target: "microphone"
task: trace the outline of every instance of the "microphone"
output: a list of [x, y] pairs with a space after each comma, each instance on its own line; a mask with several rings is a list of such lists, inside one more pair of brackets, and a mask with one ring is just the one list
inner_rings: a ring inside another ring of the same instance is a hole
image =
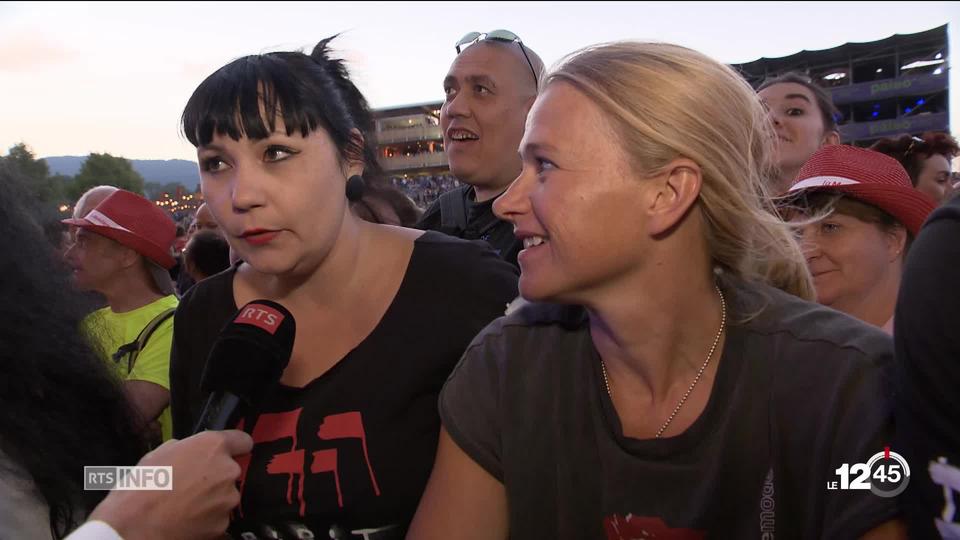
[[243, 306], [221, 332], [213, 346], [207, 361], [201, 381], [201, 390], [211, 394], [195, 428], [194, 434], [206, 430], [225, 430], [241, 404], [250, 407], [255, 407], [278, 382], [290, 359], [296, 331], [295, 319], [288, 310], [276, 302], [260, 299], [251, 302]]

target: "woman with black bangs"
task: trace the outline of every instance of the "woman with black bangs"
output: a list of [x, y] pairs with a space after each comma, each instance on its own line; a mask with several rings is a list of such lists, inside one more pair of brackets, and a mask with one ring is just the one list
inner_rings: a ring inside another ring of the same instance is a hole
[[198, 151], [204, 198], [241, 263], [197, 285], [183, 298], [175, 320], [171, 386], [175, 433], [181, 436], [191, 431], [205, 398], [198, 387], [206, 358], [219, 331], [240, 306], [263, 297], [285, 305], [296, 318], [298, 330], [290, 362], [278, 386], [259, 408], [243, 417], [241, 427], [253, 435], [255, 446], [244, 469], [242, 501], [230, 530], [237, 538], [246, 533], [268, 537], [304, 535], [307, 528], [316, 537], [400, 538], [405, 532], [430, 472], [440, 429], [436, 403], [441, 386], [475, 334], [500, 313], [516, 294], [516, 272], [483, 244], [461, 241], [439, 234], [364, 222], [350, 211], [350, 202], [360, 199], [364, 185], [381, 180], [370, 138], [373, 122], [365, 99], [349, 79], [344, 63], [328, 56], [327, 38], [310, 53], [279, 52], [243, 57], [214, 72], [196, 89], [183, 114], [183, 131]]

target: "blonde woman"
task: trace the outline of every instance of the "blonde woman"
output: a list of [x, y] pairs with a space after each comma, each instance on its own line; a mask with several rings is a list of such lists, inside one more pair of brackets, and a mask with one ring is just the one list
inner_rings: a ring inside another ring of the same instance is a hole
[[881, 377], [891, 362], [891, 341], [881, 331], [811, 302], [814, 290], [799, 247], [785, 224], [772, 217], [760, 194], [772, 144], [763, 108], [749, 86], [726, 66], [688, 49], [667, 44], [619, 43], [592, 47], [573, 54], [548, 76], [533, 108], [521, 146], [523, 172], [494, 206], [499, 216], [512, 222], [525, 247], [519, 257], [521, 294], [533, 303], [490, 325], [474, 340], [440, 394], [442, 430], [435, 467], [408, 538], [754, 538], [758, 537], [841, 538], [899, 534], [895, 501], [866, 491], [827, 491], [841, 465], [867, 462], [890, 438], [890, 407]]

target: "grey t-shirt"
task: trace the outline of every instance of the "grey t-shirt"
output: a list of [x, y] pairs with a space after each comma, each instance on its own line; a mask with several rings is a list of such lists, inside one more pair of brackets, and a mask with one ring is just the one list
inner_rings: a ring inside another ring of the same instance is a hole
[[889, 444], [892, 431], [889, 371], [892, 365], [892, 342], [884, 333], [836, 311], [801, 300], [774, 289], [726, 278], [722, 284], [732, 315], [711, 396], [703, 413], [682, 435], [660, 439], [637, 440], [623, 436], [617, 415], [603, 388], [598, 355], [592, 343], [586, 310], [573, 306], [530, 305], [489, 325], [472, 343], [445, 386], [440, 399], [441, 419], [453, 439], [472, 459], [505, 485], [508, 503], [511, 538], [853, 538], [898, 515], [895, 501], [866, 491], [827, 490], [827, 482], [837, 480], [835, 470], [845, 463], [862, 463]]

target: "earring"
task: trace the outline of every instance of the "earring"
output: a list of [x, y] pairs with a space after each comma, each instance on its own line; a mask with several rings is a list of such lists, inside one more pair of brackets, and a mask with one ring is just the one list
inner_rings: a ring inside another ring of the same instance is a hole
[[349, 201], [354, 202], [359, 201], [363, 195], [365, 187], [365, 183], [363, 179], [360, 175], [353, 175], [346, 181], [346, 196]]

